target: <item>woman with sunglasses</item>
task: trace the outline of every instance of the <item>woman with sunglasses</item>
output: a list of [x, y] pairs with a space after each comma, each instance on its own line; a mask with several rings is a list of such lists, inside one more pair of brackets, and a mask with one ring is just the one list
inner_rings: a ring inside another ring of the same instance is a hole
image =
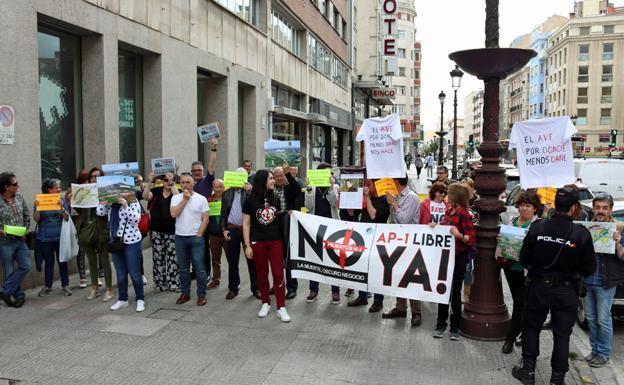
[[422, 201], [420, 205], [420, 218], [419, 223], [421, 224], [440, 223], [446, 212], [450, 207], [448, 203], [445, 200], [447, 192], [447, 185], [441, 182], [436, 182], [431, 187], [429, 193], [429, 197]]
[[[175, 185], [174, 174], [168, 173], [162, 177], [155, 180], [153, 174], [148, 175], [148, 182], [144, 188], [142, 197], [149, 202], [148, 207], [150, 218], [150, 235], [152, 244], [153, 256], [153, 292], [174, 291], [179, 291], [180, 285], [178, 267], [175, 250], [175, 218], [171, 217], [170, 210], [171, 200], [173, 196], [178, 194], [179, 192]], [[162, 181], [162, 187], [154, 187], [156, 181]]]

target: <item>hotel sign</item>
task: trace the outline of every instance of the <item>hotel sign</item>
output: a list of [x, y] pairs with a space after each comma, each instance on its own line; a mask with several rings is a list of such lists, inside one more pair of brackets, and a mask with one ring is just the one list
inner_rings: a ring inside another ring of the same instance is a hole
[[396, 33], [396, 16], [398, 8], [397, 1], [395, 0], [384, 0], [382, 6], [383, 16], [382, 25], [383, 45], [383, 54], [387, 56], [392, 56], [396, 55], [396, 41], [395, 37]]

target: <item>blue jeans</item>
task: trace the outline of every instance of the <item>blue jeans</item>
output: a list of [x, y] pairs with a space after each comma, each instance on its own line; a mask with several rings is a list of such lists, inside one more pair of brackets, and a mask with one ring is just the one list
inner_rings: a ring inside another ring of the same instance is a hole
[[[3, 276], [4, 283], [0, 292], [11, 295], [15, 298], [25, 298], [25, 292], [21, 290], [20, 286], [30, 269], [30, 261], [28, 249], [24, 240], [18, 239], [0, 239], [0, 256], [2, 260]], [[14, 264], [17, 264], [17, 269], [14, 268]]]
[[[315, 281], [309, 281], [309, 289], [310, 291], [318, 293], [319, 291], [319, 282]], [[337, 286], [333, 286], [332, 284], [331, 288], [331, 292], [334, 293], [338, 293], [340, 292], [340, 288]]]
[[142, 245], [141, 241], [131, 244], [126, 244], [122, 253], [111, 253], [116, 273], [118, 288], [118, 301], [128, 301], [128, 276], [129, 274], [133, 284], [136, 297], [136, 300], [144, 300], [144, 292], [142, 276], [140, 270]]
[[612, 348], [613, 330], [611, 313], [611, 309], [616, 291], [616, 287], [606, 289], [599, 286], [587, 285], [587, 294], [584, 298], [584, 309], [589, 326], [590, 332], [590, 343], [593, 353], [605, 358], [609, 358]]
[[203, 237], [195, 236], [183, 236], [175, 235], [175, 241], [176, 253], [179, 270], [181, 286], [181, 290], [183, 294], [190, 295], [191, 280], [190, 266], [192, 262], [194, 272], [196, 275], [197, 293], [198, 297], [205, 297], [207, 282], [207, 276], [205, 264], [205, 255], [204, 250], [205, 246]]
[[59, 241], [41, 241], [37, 240], [39, 249], [45, 264], [44, 276], [45, 286], [51, 288], [53, 283], [54, 267], [55, 261], [59, 266], [59, 273], [62, 287], [65, 287], [69, 285], [69, 271], [67, 262], [59, 262]]

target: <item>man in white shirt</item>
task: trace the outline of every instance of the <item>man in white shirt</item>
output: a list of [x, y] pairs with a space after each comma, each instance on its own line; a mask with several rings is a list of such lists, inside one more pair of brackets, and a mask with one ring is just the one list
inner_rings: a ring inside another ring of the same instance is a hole
[[209, 221], [209, 211], [207, 199], [193, 190], [194, 180], [190, 174], [182, 174], [180, 183], [184, 193], [173, 196], [170, 209], [171, 215], [176, 219], [175, 232], [175, 238], [176, 254], [178, 262], [182, 293], [175, 303], [182, 304], [190, 300], [191, 277], [190, 268], [191, 263], [196, 274], [197, 294], [197, 305], [202, 306], [206, 304], [207, 275], [204, 257], [204, 241], [203, 236]]

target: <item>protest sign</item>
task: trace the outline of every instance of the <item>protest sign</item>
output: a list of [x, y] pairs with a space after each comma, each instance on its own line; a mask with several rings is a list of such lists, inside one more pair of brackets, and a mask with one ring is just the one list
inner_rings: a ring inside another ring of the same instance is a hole
[[432, 228], [426, 225], [397, 225], [345, 222], [293, 211], [291, 215], [290, 240], [290, 257], [289, 264], [293, 277], [307, 279], [348, 288], [440, 303], [448, 303], [454, 267], [454, 239], [448, 226], [439, 226]]
[[199, 138], [201, 143], [205, 143], [209, 142], [212, 138], [220, 138], [220, 133], [218, 125], [218, 122], [214, 122], [198, 127], [198, 132]]
[[99, 199], [101, 201], [105, 201], [111, 203], [116, 203], [118, 198], [123, 195], [130, 200], [134, 199], [135, 193], [134, 178], [129, 176], [103, 176], [101, 177], [97, 177], [97, 187]]
[[99, 200], [97, 185], [95, 182], [91, 184], [72, 184], [71, 187], [72, 193], [71, 204], [72, 208], [90, 208], [97, 207]]
[[564, 116], [516, 122], [513, 126], [509, 145], [509, 149], [516, 148], [517, 165], [520, 177], [520, 184], [523, 189], [565, 185], [575, 181], [571, 138], [577, 131], [569, 118]]
[[36, 209], [38, 211], [54, 211], [61, 210], [61, 205], [59, 204], [60, 198], [61, 193], [51, 193], [47, 194], [35, 194], [35, 198], [38, 202]]
[[540, 198], [540, 202], [544, 205], [548, 204], [552, 208], [555, 206], [554, 201], [555, 203], [556, 188], [550, 187], [543, 187], [537, 189], [537, 194]]
[[576, 221], [575, 222], [587, 228], [591, 234], [594, 246], [595, 253], [614, 254], [616, 245], [613, 238], [617, 225], [615, 222], [598, 222]]
[[363, 209], [363, 188], [364, 168], [358, 168], [348, 167], [340, 169], [340, 190], [338, 204], [339, 209]]
[[395, 196], [399, 196], [398, 190], [395, 183], [393, 179], [389, 178], [385, 178], [375, 181], [375, 188], [378, 196], [384, 196], [388, 194]]
[[363, 188], [357, 188], [356, 191], [341, 191], [339, 194], [339, 198], [338, 205], [339, 209], [363, 209]]
[[9, 235], [20, 237], [21, 237], [25, 236], [27, 229], [27, 228], [22, 226], [18, 226], [4, 225], [3, 230], [4, 234]]
[[151, 165], [152, 171], [155, 176], [160, 176], [169, 173], [176, 174], [176, 167], [175, 158], [158, 158], [151, 160]]
[[313, 187], [329, 187], [330, 185], [331, 169], [327, 168], [328, 169], [313, 169], [307, 170], [306, 175], [308, 179], [308, 186]]
[[518, 261], [521, 248], [528, 229], [525, 228], [507, 225], [501, 225], [499, 234], [501, 238], [497, 243], [495, 252], [495, 256], [515, 261]]
[[242, 171], [224, 171], [224, 187], [226, 188], [235, 187], [242, 188], [248, 181], [249, 176], [246, 172]]
[[209, 207], [209, 216], [220, 216], [221, 214], [222, 201], [214, 201], [208, 203]]
[[[265, 167], [270, 168], [279, 167], [286, 161], [290, 166], [299, 167], [301, 162], [300, 141], [286, 141], [271, 140], [264, 142], [265, 160]], [[288, 172], [288, 169], [283, 171]]]
[[356, 137], [356, 141], [365, 141], [365, 153], [367, 177], [371, 179], [375, 179], [387, 177], [396, 178], [402, 178], [406, 176], [406, 167], [404, 159], [403, 138], [399, 115], [392, 114], [385, 117], [379, 117], [366, 119], [363, 123]]
[[102, 165], [102, 169], [103, 173], [107, 176], [130, 176], [134, 177], [138, 174], [139, 166], [138, 162], [131, 162], [130, 163], [108, 164]]

